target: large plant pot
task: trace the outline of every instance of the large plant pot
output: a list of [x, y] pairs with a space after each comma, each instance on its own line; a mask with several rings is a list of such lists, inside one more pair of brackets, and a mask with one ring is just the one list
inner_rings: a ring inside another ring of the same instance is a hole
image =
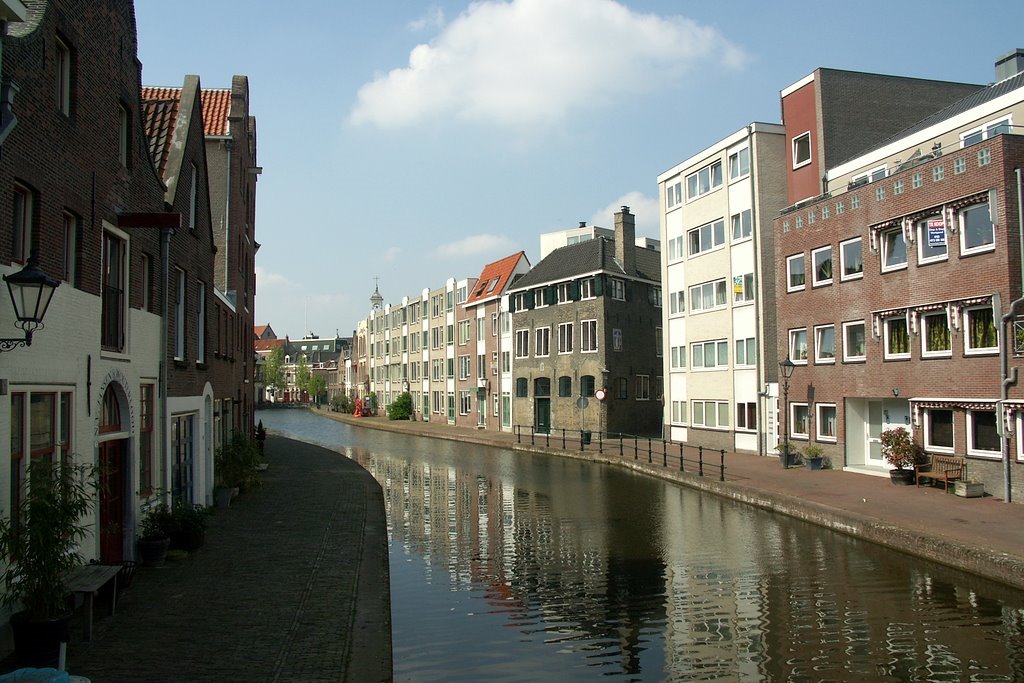
[[165, 561], [170, 542], [170, 537], [153, 540], [138, 540], [138, 546], [140, 557], [144, 565], [150, 567], [161, 566]]
[[233, 493], [231, 488], [223, 487], [218, 487], [214, 489], [214, 494], [215, 504], [218, 509], [229, 508]]
[[823, 457], [804, 457], [805, 464], [807, 469], [812, 470], [821, 470], [823, 466]]
[[890, 474], [891, 480], [893, 484], [907, 486], [913, 485], [915, 482], [915, 473], [913, 469], [891, 469]]
[[30, 619], [27, 612], [19, 612], [12, 615], [10, 619], [17, 661], [21, 667], [58, 668], [60, 661], [60, 644], [68, 642], [69, 636], [69, 624], [72, 616], [70, 612], [55, 618], [39, 621]]

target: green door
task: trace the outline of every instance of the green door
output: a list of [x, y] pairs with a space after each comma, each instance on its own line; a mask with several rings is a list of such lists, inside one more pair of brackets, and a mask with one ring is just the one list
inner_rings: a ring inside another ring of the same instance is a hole
[[535, 401], [535, 430], [539, 433], [549, 433], [551, 425], [550, 421], [551, 415], [550, 398], [537, 398]]

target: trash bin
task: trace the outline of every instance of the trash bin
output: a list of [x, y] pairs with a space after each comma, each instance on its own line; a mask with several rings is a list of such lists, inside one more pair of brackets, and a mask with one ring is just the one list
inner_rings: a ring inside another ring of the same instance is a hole
[[582, 445], [587, 445], [591, 444], [591, 431], [587, 430], [581, 430], [581, 441]]

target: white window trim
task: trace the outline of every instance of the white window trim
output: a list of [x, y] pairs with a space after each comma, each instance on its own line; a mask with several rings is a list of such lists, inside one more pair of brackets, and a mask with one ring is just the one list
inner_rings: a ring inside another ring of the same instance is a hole
[[948, 260], [949, 248], [949, 240], [947, 235], [946, 242], [946, 252], [940, 256], [925, 256], [923, 252], [924, 248], [927, 244], [928, 234], [928, 229], [927, 225], [929, 220], [936, 220], [943, 221], [941, 216], [936, 215], [924, 218], [916, 222], [915, 227], [917, 243], [917, 261], [918, 265], [922, 265], [939, 262], [944, 262]]
[[[952, 344], [953, 336], [949, 325], [948, 312], [944, 311], [928, 311], [920, 314], [919, 321], [919, 332], [921, 339], [921, 349], [922, 357], [927, 358], [947, 358], [952, 356]], [[931, 351], [927, 349], [927, 337], [928, 330], [926, 321], [928, 317], [942, 316], [946, 323], [947, 330], [950, 330], [950, 349], [943, 351]]]
[[[750, 146], [744, 146], [727, 155], [727, 171], [729, 175], [728, 182], [732, 183], [743, 179], [750, 175], [751, 159], [750, 150]], [[731, 161], [735, 157], [738, 161], [740, 156], [743, 152], [747, 152], [747, 170], [735, 176], [732, 175]]]
[[795, 417], [796, 408], [802, 406], [808, 410], [808, 421], [810, 421], [810, 413], [808, 403], [804, 402], [789, 402], [790, 410], [788, 427], [790, 439], [805, 440], [810, 440], [809, 428], [807, 433], [795, 431], [794, 426], [796, 422]]
[[[575, 326], [573, 322], [566, 322], [558, 324], [558, 348], [557, 353], [560, 355], [572, 354], [575, 348], [574, 339]], [[563, 341], [567, 341], [568, 348], [567, 350], [563, 350]], [[568, 330], [568, 337], [563, 337], [563, 329]]]
[[992, 347], [970, 348], [970, 338], [969, 315], [971, 311], [986, 309], [992, 310], [991, 305], [970, 306], [963, 310], [962, 333], [965, 355], [976, 356], [992, 355], [998, 353], [1002, 335], [1001, 336], [1000, 325], [997, 317], [993, 310], [993, 320], [996, 330], [996, 345]]
[[960, 141], [960, 147], [963, 148], [967, 146], [964, 141], [968, 137], [977, 133], [982, 133], [982, 137], [979, 142], [989, 139], [988, 130], [1001, 124], [1005, 123], [1012, 128], [1012, 114], [1007, 116], [994, 119], [982, 125], [961, 133], [959, 137]]
[[[698, 423], [691, 418], [690, 424], [695, 427], [699, 427], [703, 429], [719, 431], [730, 431], [730, 424], [722, 425], [719, 419], [720, 413], [720, 406], [724, 405], [728, 412], [730, 403], [726, 401], [694, 399], [688, 402], [691, 404], [691, 411], [698, 402], [701, 406], [704, 417], [702, 421]], [[706, 416], [710, 405], [715, 412], [715, 426], [708, 426]]]
[[[715, 251], [724, 249], [728, 241], [724, 218], [719, 218], [691, 229], [687, 230], [685, 244], [687, 252], [687, 257], [694, 258]], [[710, 245], [695, 252], [690, 252], [690, 235], [695, 232], [699, 233], [702, 228], [711, 226], [711, 240]], [[719, 243], [715, 244], [715, 227], [718, 222], [722, 224], [723, 241]]]
[[955, 416], [955, 411], [949, 410], [954, 414], [953, 425], [953, 446], [939, 446], [929, 442], [930, 425], [932, 409], [925, 409], [923, 412], [923, 428], [922, 435], [925, 449], [930, 452], [938, 453], [951, 454], [955, 452], [956, 437]]
[[[864, 320], [857, 320], [855, 321], [842, 322], [842, 335], [843, 361], [847, 363], [866, 362], [867, 344], [867, 326]], [[859, 325], [864, 328], [865, 338], [865, 354], [860, 356], [849, 355], [847, 345], [848, 336], [846, 330], [850, 327]]]
[[[909, 253], [906, 247], [906, 238], [901, 227], [897, 227], [881, 231], [879, 238], [880, 266], [883, 273], [908, 269], [909, 257]], [[902, 235], [904, 240], [904, 249], [906, 257], [904, 263], [889, 266], [886, 262], [886, 254], [887, 236], [891, 233], [898, 233]]]
[[[834, 269], [835, 262], [832, 253], [832, 247], [830, 245], [823, 247], [811, 250], [811, 259], [810, 257], [812, 272], [812, 288], [828, 286], [833, 284], [835, 274]], [[815, 260], [815, 255], [827, 251], [829, 254], [829, 258], [832, 263], [832, 277], [818, 281], [817, 274], [817, 268]], [[805, 282], [806, 280], [806, 261], [805, 263]]]
[[[966, 410], [967, 442], [967, 455], [983, 458], [1000, 460], [1002, 456], [1000, 450], [992, 451], [975, 448], [973, 444], [973, 416], [975, 412], [993, 412], [991, 411], [984, 411]], [[995, 405], [993, 405], [993, 409], [996, 413], [997, 426], [1000, 418], [998, 411], [995, 410]]]
[[[786, 282], [787, 292], [795, 292], [805, 290], [807, 285], [807, 266], [805, 254], [801, 253], [793, 255], [787, 257], [786, 262]], [[797, 286], [791, 285], [791, 262], [798, 258], [803, 259], [804, 265], [804, 283]]]
[[[811, 163], [813, 159], [813, 152], [811, 148], [811, 131], [809, 130], [794, 136], [791, 140], [792, 168], [795, 170]], [[797, 141], [804, 137], [807, 137], [808, 157], [805, 161], [798, 162], [796, 153], [797, 147]]]
[[906, 326], [909, 343], [910, 331], [910, 327], [906, 316], [900, 316], [891, 316], [882, 320], [883, 337], [882, 341], [883, 345], [883, 358], [886, 360], [906, 360], [911, 358], [911, 353], [909, 350], [912, 346], [908, 343], [908, 351], [904, 353], [893, 353], [889, 351], [889, 322], [896, 320], [902, 320]]
[[[861, 237], [845, 240], [839, 243], [840, 277], [840, 281], [850, 281], [863, 278], [864, 274], [863, 244]], [[861, 247], [861, 271], [851, 274], [846, 274], [846, 264], [844, 246], [853, 243], [858, 243]]]
[[[991, 213], [991, 203], [986, 201], [964, 207], [958, 212], [957, 218], [958, 230], [960, 237], [960, 252], [962, 256], [985, 253], [996, 250], [996, 226]], [[964, 222], [964, 216], [968, 210], [987, 205], [992, 226], [992, 242], [978, 247], [970, 248], [966, 247], [966, 232]]]
[[[720, 168], [720, 175], [723, 181], [726, 173], [727, 169], [723, 168], [722, 161], [719, 159], [709, 163], [693, 172], [685, 175], [683, 179], [683, 185], [684, 201], [687, 203], [712, 193], [718, 190], [723, 186], [724, 182], [721, 182], [717, 185], [710, 184], [711, 172], [711, 168], [717, 164]], [[709, 189], [703, 192], [700, 191], [699, 184], [699, 174], [707, 168], [709, 175]], [[692, 195], [689, 194], [689, 177], [698, 176], [698, 186], [696, 194]]]
[[833, 443], [837, 442], [837, 435], [826, 435], [821, 433], [821, 426], [825, 422], [822, 418], [822, 408], [831, 408], [835, 411], [835, 429], [838, 433], [838, 411], [835, 403], [817, 403], [815, 406], [815, 424], [816, 440], [823, 442]]
[[[793, 328], [788, 331], [788, 356], [795, 365], [807, 365], [808, 363], [806, 346], [809, 340], [807, 338], [807, 327], [802, 328]], [[795, 336], [802, 332], [804, 335], [805, 345], [804, 356], [801, 360], [795, 357]]]
[[[836, 352], [835, 325], [833, 324], [814, 326], [814, 345], [815, 365], [835, 364], [836, 360]], [[819, 332], [826, 329], [831, 329], [833, 334], [833, 354], [831, 358], [819, 356], [820, 345], [819, 342]]]

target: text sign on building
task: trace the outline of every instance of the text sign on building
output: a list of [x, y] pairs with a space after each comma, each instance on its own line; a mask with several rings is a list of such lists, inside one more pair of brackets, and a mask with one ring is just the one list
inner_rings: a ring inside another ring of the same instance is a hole
[[943, 219], [940, 218], [936, 219], [929, 219], [927, 222], [927, 237], [929, 247], [935, 247], [946, 246], [946, 239], [945, 224]]

